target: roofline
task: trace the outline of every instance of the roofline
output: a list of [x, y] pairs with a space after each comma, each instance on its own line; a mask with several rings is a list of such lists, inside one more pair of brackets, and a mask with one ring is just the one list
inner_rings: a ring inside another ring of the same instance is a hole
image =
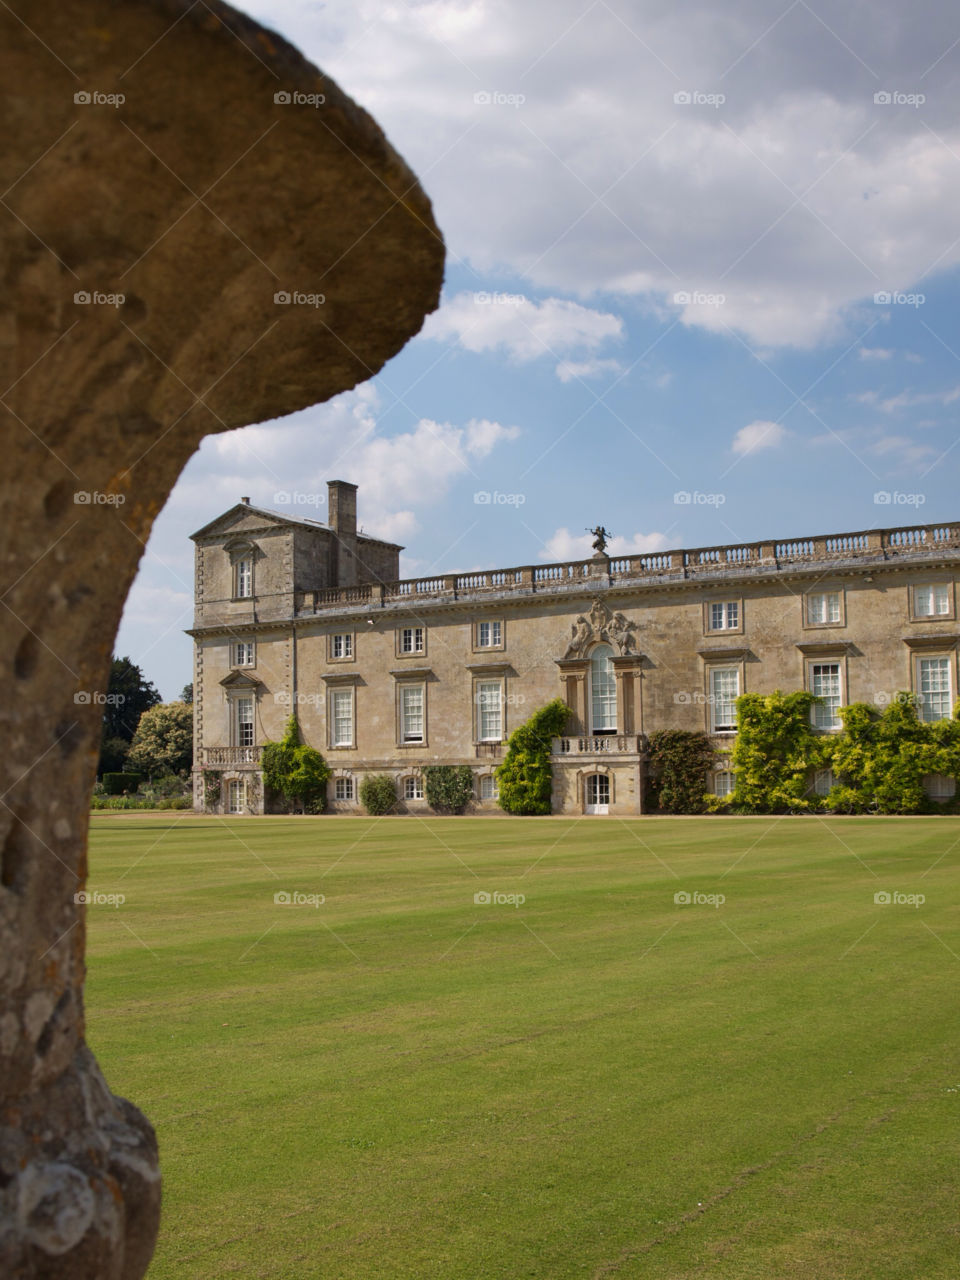
[[[234, 512], [240, 510], [256, 514], [292, 527], [320, 530], [330, 534], [335, 533], [326, 523], [305, 517], [294, 517], [249, 503], [240, 502], [225, 511], [190, 536], [193, 541], [209, 536], [211, 531], [216, 525]], [[400, 551], [404, 550], [403, 545], [390, 542], [362, 533], [357, 533], [357, 540], [372, 543]]]

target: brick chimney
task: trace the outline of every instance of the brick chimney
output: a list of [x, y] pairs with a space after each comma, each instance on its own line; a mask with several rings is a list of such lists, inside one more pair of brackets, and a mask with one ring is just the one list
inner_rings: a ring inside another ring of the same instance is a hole
[[357, 485], [338, 480], [328, 482], [328, 526], [334, 535], [331, 554], [331, 576], [333, 585], [350, 587], [357, 584], [357, 518], [356, 503]]

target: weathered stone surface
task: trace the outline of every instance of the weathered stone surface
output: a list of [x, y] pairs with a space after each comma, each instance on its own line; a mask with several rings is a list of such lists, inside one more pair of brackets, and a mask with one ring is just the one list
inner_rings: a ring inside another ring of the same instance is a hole
[[[83, 1039], [84, 907], [87, 814], [112, 645], [123, 603], [151, 526], [184, 463], [205, 434], [275, 417], [321, 401], [374, 374], [415, 332], [438, 299], [444, 251], [425, 195], [371, 118], [286, 43], [215, 0], [14, 0], [0, 8], [3, 151], [0, 162], [4, 289], [0, 332], [2, 673], [0, 787], [0, 1276], [139, 1278], [151, 1256], [159, 1214], [159, 1174], [153, 1129], [133, 1105], [111, 1095]], [[274, 302], [275, 293], [324, 294], [322, 305]], [[316, 107], [295, 98], [324, 95]]]

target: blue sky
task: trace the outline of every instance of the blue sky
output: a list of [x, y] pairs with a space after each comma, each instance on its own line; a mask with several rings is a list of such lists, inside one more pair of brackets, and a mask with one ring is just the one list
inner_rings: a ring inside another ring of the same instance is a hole
[[246, 494], [262, 505], [323, 519], [327, 479], [354, 480], [364, 529], [406, 545], [401, 571], [410, 576], [589, 555], [587, 526], [602, 522], [615, 533], [615, 553], [955, 519], [960, 397], [960, 221], [959, 18], [923, 2], [906, 11], [894, 0], [831, 9], [797, 0], [774, 8], [757, 0], [552, 4], [274, 0], [240, 6], [290, 39], [376, 117], [430, 194], [450, 252], [442, 308], [376, 379], [351, 393], [278, 422], [208, 438], [186, 469], [157, 522], [116, 642], [171, 699], [191, 677], [192, 547], [188, 535]]

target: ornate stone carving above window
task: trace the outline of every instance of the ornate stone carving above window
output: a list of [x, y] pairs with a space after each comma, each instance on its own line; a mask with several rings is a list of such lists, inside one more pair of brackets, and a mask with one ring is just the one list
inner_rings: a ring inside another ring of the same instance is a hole
[[585, 656], [590, 647], [597, 643], [606, 643], [616, 647], [621, 655], [636, 655], [636, 624], [628, 619], [621, 613], [613, 613], [601, 599], [596, 598], [588, 615], [580, 615], [572, 627], [572, 637], [564, 654], [565, 659]]

